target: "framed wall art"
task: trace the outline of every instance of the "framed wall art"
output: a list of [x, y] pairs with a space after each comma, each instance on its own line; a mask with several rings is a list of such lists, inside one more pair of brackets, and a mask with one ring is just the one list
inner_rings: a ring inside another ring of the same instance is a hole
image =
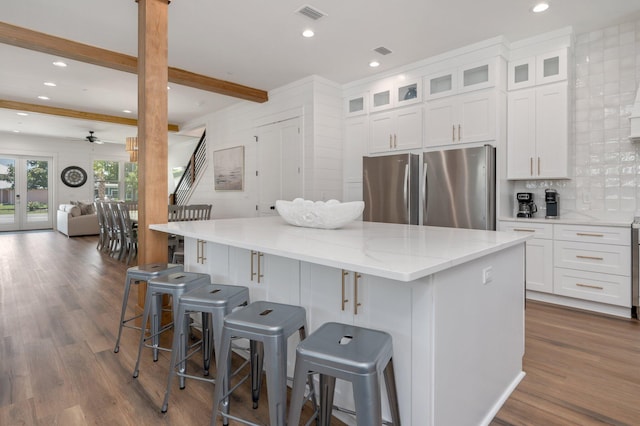
[[219, 150], [213, 152], [214, 174], [214, 189], [217, 191], [244, 191], [244, 146], [235, 147]]

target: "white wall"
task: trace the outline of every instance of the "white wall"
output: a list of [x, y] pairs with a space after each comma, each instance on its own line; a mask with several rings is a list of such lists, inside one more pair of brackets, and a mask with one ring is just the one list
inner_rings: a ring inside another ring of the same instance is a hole
[[[270, 92], [268, 102], [261, 104], [241, 102], [223, 110], [198, 119], [198, 122], [205, 122], [207, 130], [207, 146], [208, 166], [205, 172], [199, 179], [197, 186], [189, 199], [189, 203], [210, 203], [214, 205], [212, 213], [213, 218], [248, 217], [256, 216], [257, 188], [255, 173], [257, 167], [255, 135], [257, 127], [294, 117], [301, 117], [303, 148], [303, 197], [316, 200], [335, 198], [340, 199], [342, 195], [341, 100], [340, 87], [334, 83], [316, 76], [311, 76]], [[216, 192], [214, 188], [213, 151], [241, 145], [245, 147], [245, 175], [244, 190], [239, 192]]]
[[[72, 200], [93, 200], [93, 160], [128, 161], [129, 156], [124, 149], [124, 145], [107, 143], [100, 145], [82, 141], [71, 141], [64, 139], [59, 139], [11, 133], [0, 133], [0, 154], [48, 157], [53, 158], [53, 184], [51, 188], [53, 192], [53, 204], [55, 208], [62, 203], [67, 203]], [[71, 188], [63, 184], [60, 178], [60, 174], [63, 169], [70, 165], [78, 166], [84, 169], [88, 176], [87, 182], [79, 188]]]
[[[639, 143], [629, 142], [629, 117], [640, 79], [640, 20], [577, 35], [574, 52], [575, 56], [574, 127], [573, 136], [570, 142], [572, 155], [569, 161], [573, 172], [570, 180], [519, 181], [515, 186], [514, 193], [520, 191], [533, 192], [539, 208], [544, 207], [544, 189], [555, 188], [560, 194], [561, 214], [576, 212], [602, 219], [615, 216], [630, 219], [640, 207], [638, 200], [640, 193], [638, 173], [640, 169]], [[537, 216], [544, 217], [544, 209]]]

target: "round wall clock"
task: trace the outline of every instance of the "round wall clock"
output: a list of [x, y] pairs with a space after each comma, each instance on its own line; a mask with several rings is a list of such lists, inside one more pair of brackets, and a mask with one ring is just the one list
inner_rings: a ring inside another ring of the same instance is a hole
[[79, 187], [83, 185], [87, 180], [87, 174], [85, 170], [77, 166], [69, 166], [64, 169], [61, 173], [61, 179], [64, 184], [70, 187]]

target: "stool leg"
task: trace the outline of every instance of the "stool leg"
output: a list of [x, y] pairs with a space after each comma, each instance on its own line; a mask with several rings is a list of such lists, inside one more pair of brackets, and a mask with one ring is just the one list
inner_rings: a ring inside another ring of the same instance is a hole
[[372, 373], [361, 377], [353, 381], [353, 390], [355, 402], [356, 420], [358, 426], [373, 426], [375, 425], [382, 426], [381, 403], [380, 391], [377, 372]]
[[253, 404], [253, 409], [257, 409], [259, 404], [259, 398], [261, 391], [264, 354], [264, 347], [262, 342], [250, 340], [250, 353], [251, 361], [250, 365], [251, 371], [252, 398]]
[[393, 362], [393, 358], [391, 358], [387, 364], [384, 370], [384, 374], [385, 384], [387, 392], [393, 425], [396, 426], [401, 426], [397, 391], [396, 386]]
[[[311, 375], [307, 375], [307, 382], [309, 389], [310, 394], [312, 403], [314, 407], [314, 410], [317, 410], [318, 406], [316, 395], [314, 388], [313, 376]], [[299, 330], [299, 333], [300, 341], [303, 341], [306, 337], [306, 320], [305, 323]]]
[[319, 380], [320, 396], [319, 425], [324, 426], [330, 426], [333, 407], [334, 395], [336, 378], [330, 375], [320, 374]]
[[285, 426], [286, 418], [286, 412], [287, 390], [286, 382], [287, 364], [287, 339], [281, 336], [264, 339], [264, 357], [267, 364], [266, 372], [270, 423], [271, 426]]
[[133, 374], [133, 378], [137, 378], [139, 374], [139, 370], [140, 360], [142, 349], [144, 344], [146, 327], [150, 309], [151, 308], [152, 292], [147, 289], [144, 307], [141, 324], [141, 329], [139, 343], [137, 358]]
[[202, 343], [201, 347], [202, 351], [204, 375], [208, 377], [211, 363], [211, 354], [212, 350], [211, 341], [211, 315], [203, 311], [201, 315], [202, 325]]
[[291, 395], [288, 420], [288, 425], [293, 426], [298, 425], [300, 420], [300, 416], [304, 400], [305, 383], [307, 382], [307, 377], [311, 377], [305, 364], [298, 356], [295, 363], [294, 380]]
[[[153, 361], [156, 362], [158, 361], [159, 348], [159, 339], [160, 341], [159, 331], [161, 328], [162, 302], [162, 295], [158, 294], [153, 296], [151, 300], [151, 306], [150, 310], [151, 320], [151, 326], [150, 326], [152, 346], [153, 350]], [[176, 312], [174, 312], [173, 319], [176, 316]]]
[[167, 382], [167, 387], [165, 391], [164, 399], [161, 411], [167, 413], [169, 396], [173, 377], [178, 363], [182, 360], [185, 355], [183, 355], [181, 350], [184, 341], [186, 342], [184, 333], [185, 311], [181, 307], [177, 318], [175, 318], [175, 323], [171, 357]]
[[[231, 370], [231, 336], [227, 330], [223, 329], [221, 340], [221, 346], [219, 354], [217, 354], [217, 367], [216, 384], [214, 392], [214, 403], [211, 421], [211, 426], [216, 426], [216, 422], [219, 411], [219, 407], [222, 402], [222, 413], [229, 415], [230, 403], [230, 398], [223, 396], [228, 393]], [[223, 416], [223, 425], [228, 425], [228, 419]]]
[[118, 335], [114, 349], [114, 353], [119, 353], [119, 344], [124, 324], [125, 315], [129, 296], [131, 283], [131, 279], [127, 273], [124, 290], [122, 307], [121, 312]]

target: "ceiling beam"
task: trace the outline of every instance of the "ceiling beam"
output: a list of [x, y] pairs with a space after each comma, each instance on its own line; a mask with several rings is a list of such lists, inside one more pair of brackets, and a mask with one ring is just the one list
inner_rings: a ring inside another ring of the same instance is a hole
[[[0, 108], [46, 114], [86, 120], [104, 122], [137, 127], [138, 120], [130, 118], [114, 116], [96, 113], [68, 109], [20, 102], [5, 100], [0, 99]], [[179, 126], [175, 124], [168, 124], [168, 131], [173, 132], [179, 132]]]
[[[130, 73], [137, 74], [137, 58], [135, 57], [80, 43], [5, 23], [0, 21], [0, 43], [2, 43], [83, 62]], [[255, 102], [262, 103], [268, 101], [268, 95], [266, 91], [194, 73], [176, 68], [168, 67], [168, 78], [169, 82], [224, 95]]]

